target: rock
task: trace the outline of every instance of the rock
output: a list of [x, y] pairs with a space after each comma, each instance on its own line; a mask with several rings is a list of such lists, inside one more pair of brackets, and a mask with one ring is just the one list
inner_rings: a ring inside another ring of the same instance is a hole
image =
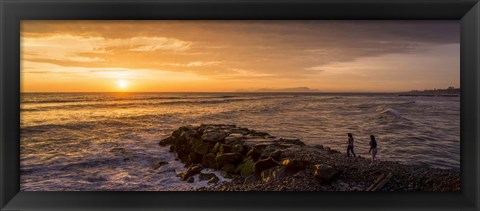
[[174, 139], [174, 145], [177, 146], [182, 145], [186, 146], [188, 142], [188, 140], [194, 139], [198, 139], [200, 135], [197, 131], [193, 130], [193, 127], [189, 126], [185, 126], [180, 128], [172, 134], [172, 135]]
[[218, 168], [222, 167], [227, 164], [232, 163], [230, 164], [235, 164], [239, 162], [241, 160], [242, 156], [241, 154], [237, 153], [223, 153], [225, 154], [221, 154], [217, 155], [215, 159], [216, 165]]
[[188, 164], [201, 163], [202, 161], [202, 156], [194, 152], [192, 152], [188, 155], [188, 159], [186, 163]]
[[199, 175], [199, 179], [200, 181], [209, 180], [214, 177], [216, 177], [218, 180], [218, 176], [217, 178], [216, 174], [212, 173], [200, 173]]
[[201, 143], [195, 147], [194, 152], [198, 154], [203, 155], [207, 154], [211, 147], [212, 146], [208, 143]]
[[296, 173], [299, 171], [303, 170], [307, 167], [308, 163], [307, 161], [296, 159], [286, 159], [282, 161], [282, 165], [286, 167], [285, 168], [286, 173], [291, 175]]
[[230, 174], [233, 174], [235, 171], [235, 165], [230, 163], [225, 165], [222, 167], [222, 170]]
[[280, 138], [278, 141], [280, 142], [294, 145], [305, 146], [305, 143], [304, 143], [298, 139], [288, 139]]
[[197, 165], [190, 167], [184, 172], [179, 173], [177, 176], [181, 177], [184, 181], [188, 179], [188, 178], [200, 173], [203, 168], [201, 165]]
[[188, 183], [193, 183], [194, 181], [194, 177], [189, 177], [187, 180]]
[[243, 134], [239, 133], [233, 133], [231, 134], [225, 138], [225, 142], [226, 144], [230, 144], [241, 141], [243, 138], [244, 137]]
[[215, 160], [216, 156], [212, 153], [208, 153], [207, 155], [203, 156], [202, 161], [202, 165], [205, 167], [210, 168], [214, 168], [216, 167], [216, 163]]
[[218, 154], [216, 153], [220, 152], [220, 148], [222, 144], [217, 142], [214, 146], [211, 151], [213, 154]]
[[271, 157], [276, 160], [280, 160], [279, 159], [281, 155], [282, 151], [278, 149], [273, 145], [269, 145], [271, 146], [266, 147], [264, 151], [260, 154], [260, 158], [262, 159], [266, 158]]
[[222, 177], [232, 179], [233, 177], [231, 176], [233, 175], [224, 171], [220, 171], [222, 172], [220, 173]]
[[319, 179], [324, 182], [327, 182], [331, 180], [340, 173], [339, 172], [339, 171], [332, 167], [324, 164], [317, 164], [313, 166], [313, 175]]
[[261, 173], [261, 177], [263, 182], [269, 182], [282, 178], [286, 176], [285, 171], [285, 167], [276, 166], [262, 171]]
[[273, 159], [274, 158], [269, 157], [268, 158], [257, 161], [254, 165], [254, 172], [259, 175], [262, 171], [279, 165], [280, 164]]
[[219, 142], [224, 142], [224, 140], [227, 135], [224, 131], [209, 131], [202, 135], [201, 138], [203, 141], [210, 142], [214, 142], [212, 143]]
[[271, 136], [267, 133], [265, 132], [259, 132], [254, 130], [250, 130], [250, 135], [255, 136], [263, 137], [267, 136]]
[[232, 146], [224, 144], [221, 144], [219, 150], [220, 153], [231, 153], [232, 151]]
[[239, 174], [243, 177], [246, 177], [252, 175], [254, 172], [254, 161], [251, 159], [246, 159], [241, 163], [239, 164], [235, 170], [236, 175], [237, 174]]
[[257, 160], [260, 158], [261, 152], [254, 147], [253, 147], [247, 152], [246, 156], [251, 158], [256, 161]]
[[214, 183], [218, 183], [219, 179], [219, 178], [215, 176], [215, 177], [210, 178], [210, 180], [208, 182], [209, 184]]
[[166, 138], [161, 140], [159, 143], [160, 146], [172, 145], [174, 142], [174, 141], [170, 136]]
[[246, 177], [244, 181], [244, 185], [246, 185], [254, 183], [258, 180], [257, 179], [254, 175], [249, 175], [251, 176]]
[[169, 149], [169, 152], [174, 152], [175, 150], [175, 146], [173, 145], [171, 145]]
[[232, 147], [231, 152], [241, 153], [239, 154], [245, 154], [245, 150], [242, 144], [236, 144]]
[[195, 130], [194, 129], [190, 129], [188, 130], [184, 130], [181, 134], [180, 132], [179, 138], [182, 139], [186, 139], [184, 140], [191, 139], [198, 139], [200, 138], [200, 134]]
[[194, 129], [196, 128], [192, 126], [183, 126], [181, 127], [180, 127], [176, 130], [172, 132], [172, 137], [179, 138], [181, 133], [185, 131], [195, 130]]

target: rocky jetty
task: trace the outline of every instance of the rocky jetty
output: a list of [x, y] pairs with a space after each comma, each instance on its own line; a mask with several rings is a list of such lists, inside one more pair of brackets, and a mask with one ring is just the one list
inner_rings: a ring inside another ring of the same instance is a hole
[[[349, 158], [344, 154], [321, 145], [306, 145], [298, 139], [290, 139], [278, 138], [264, 132], [260, 132], [232, 125], [214, 124], [206, 124], [198, 126], [184, 126], [173, 131], [172, 135], [160, 141], [159, 146], [170, 147], [170, 151], [176, 153], [178, 158], [188, 167], [186, 171], [178, 174], [181, 179], [187, 182], [194, 182], [194, 175], [199, 175], [199, 180], [207, 180], [215, 185], [202, 188], [198, 190], [229, 191], [259, 191], [263, 190], [272, 191], [292, 190], [305, 191], [363, 191], [370, 190], [369, 186], [377, 185], [375, 190], [388, 191], [460, 191], [460, 177], [459, 170], [434, 169], [423, 166], [412, 166], [393, 162], [383, 161], [376, 165], [371, 165], [369, 160], [361, 157]], [[218, 183], [219, 179], [215, 174], [206, 174], [201, 172], [205, 168], [221, 170], [224, 176], [234, 179], [229, 183]], [[388, 180], [378, 181], [383, 176], [389, 174]]]

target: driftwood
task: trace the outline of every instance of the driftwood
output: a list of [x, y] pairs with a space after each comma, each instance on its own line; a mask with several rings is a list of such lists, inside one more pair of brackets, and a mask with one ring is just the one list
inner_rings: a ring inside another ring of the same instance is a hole
[[367, 191], [377, 191], [381, 190], [382, 187], [390, 180], [393, 175], [390, 171], [387, 175], [383, 174], [383, 173], [375, 180], [373, 184], [368, 187]]

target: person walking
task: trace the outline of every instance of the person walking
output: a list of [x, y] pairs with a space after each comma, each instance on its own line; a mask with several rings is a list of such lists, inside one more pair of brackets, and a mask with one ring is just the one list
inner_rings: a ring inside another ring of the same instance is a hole
[[347, 144], [348, 142], [347, 151], [347, 157], [350, 157], [350, 152], [352, 153], [353, 157], [356, 157], [356, 154], [354, 152], [354, 139], [352, 133], [348, 133], [348, 140]]
[[371, 164], [374, 164], [377, 160], [376, 156], [377, 154], [377, 142], [374, 135], [370, 135], [371, 140], [369, 144], [370, 146], [369, 154], [370, 153], [371, 153], [371, 157], [372, 161], [371, 159]]

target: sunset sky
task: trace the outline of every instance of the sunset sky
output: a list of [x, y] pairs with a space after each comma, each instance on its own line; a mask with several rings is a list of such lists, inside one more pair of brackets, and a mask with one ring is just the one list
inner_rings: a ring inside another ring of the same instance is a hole
[[21, 21], [21, 92], [114, 92], [118, 91], [139, 92], [222, 92], [268, 88], [308, 87], [326, 92], [378, 92], [407, 91], [413, 89], [429, 89], [460, 85], [460, 26], [458, 21]]

